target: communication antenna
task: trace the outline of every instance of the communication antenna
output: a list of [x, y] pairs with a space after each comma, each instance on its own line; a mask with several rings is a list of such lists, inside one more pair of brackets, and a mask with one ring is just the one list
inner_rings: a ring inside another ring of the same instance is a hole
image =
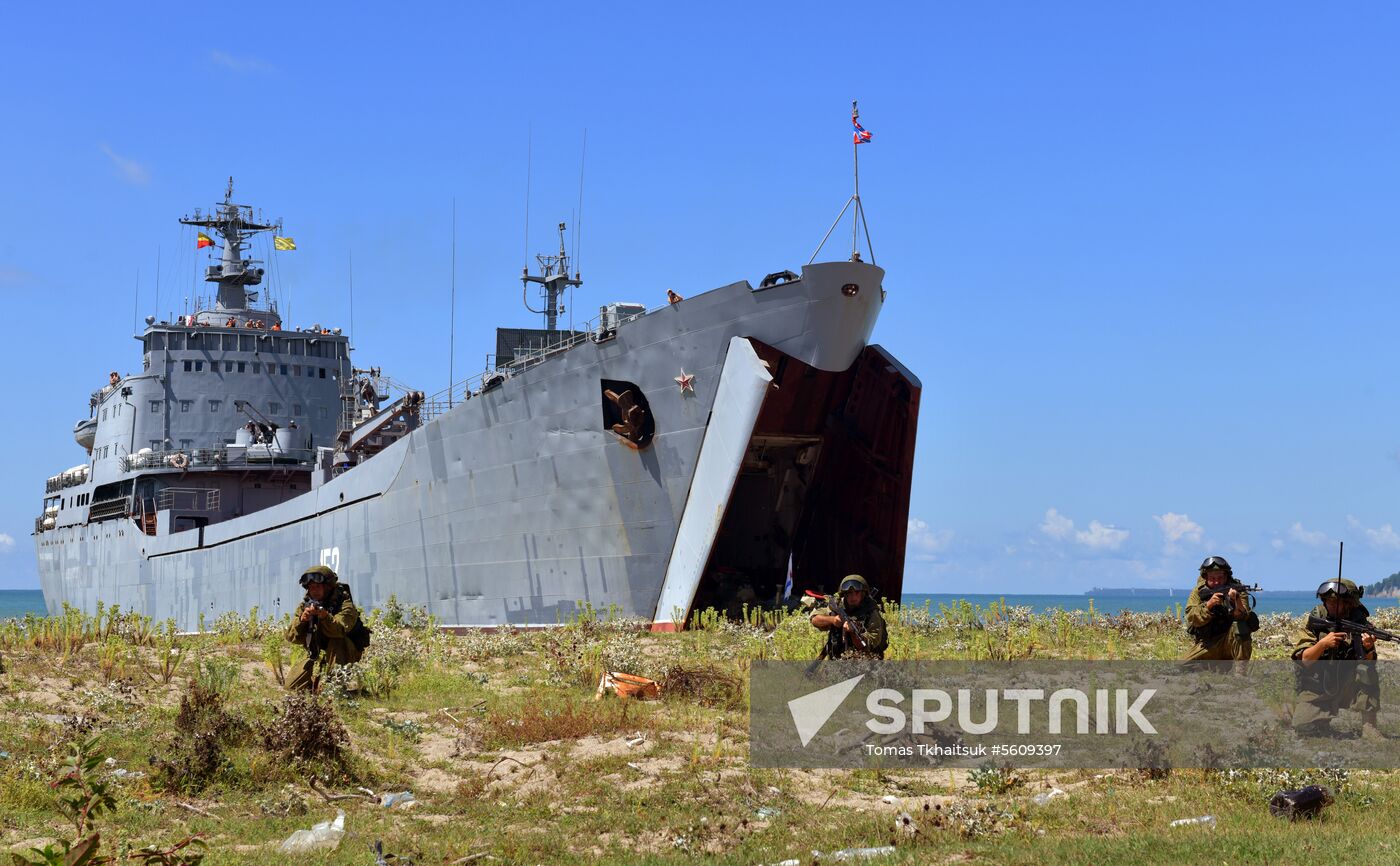
[[1342, 567], [1344, 547], [1344, 541], [1339, 541], [1338, 573], [1338, 581], [1342, 581]]
[[525, 199], [524, 245], [522, 262], [524, 268], [528, 271], [529, 255], [529, 243], [528, 239], [529, 229], [529, 218], [531, 183], [532, 161], [532, 124], [527, 129], [527, 179]]
[[[558, 228], [560, 238], [558, 255], [536, 255], [541, 272], [538, 276], [530, 274], [528, 267], [522, 270], [522, 299], [527, 309], [534, 313], [546, 315], [546, 331], [556, 331], [559, 311], [559, 300], [564, 290], [581, 284], [581, 275], [577, 273], [570, 277], [570, 262], [565, 239], [566, 223], [560, 221]], [[546, 301], [544, 310], [536, 310], [530, 307], [526, 293], [531, 282], [543, 286]]]
[[[581, 272], [581, 242], [583, 219], [584, 182], [586, 161], [587, 131], [585, 126], [583, 133], [580, 167], [579, 198], [575, 230], [573, 265], [576, 280]], [[573, 331], [573, 307], [574, 303], [573, 288], [578, 284], [573, 282], [570, 286], [570, 331]]]
[[455, 196], [452, 200], [451, 286], [450, 304], [449, 377], [448, 400], [450, 410], [453, 405], [452, 392], [455, 381], [455, 265], [457, 234], [456, 229]]
[[158, 244], [157, 257], [157, 262], [155, 288], [155, 296], [153, 306], [153, 311], [157, 318], [159, 313], [160, 297], [161, 257], [161, 248]]
[[581, 270], [580, 263], [580, 257], [583, 216], [584, 184], [586, 162], [587, 130], [586, 127], [583, 132], [583, 138], [581, 152], [579, 190], [579, 198], [575, 228], [574, 251], [574, 266], [576, 270]]
[[349, 333], [350, 341], [353, 345], [354, 321], [354, 304], [353, 281], [353, 251], [349, 251], [348, 256], [348, 271], [350, 324]]

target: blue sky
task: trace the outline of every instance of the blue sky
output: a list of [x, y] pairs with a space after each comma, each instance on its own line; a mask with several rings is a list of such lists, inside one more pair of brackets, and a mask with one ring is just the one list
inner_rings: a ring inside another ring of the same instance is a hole
[[6, 134], [0, 136], [0, 291], [11, 327], [2, 358], [11, 375], [0, 469], [0, 588], [37, 587], [31, 533], [46, 477], [84, 459], [69, 432], [109, 369], [139, 369], [132, 314], [179, 310], [199, 263], [175, 218], [217, 200], [232, 173], [238, 197], [283, 218], [300, 249], [277, 260], [292, 322], [349, 325], [348, 260], [354, 258], [356, 360], [431, 392], [447, 385], [452, 200], [457, 206], [456, 372], [479, 371], [497, 325], [529, 325], [516, 282], [524, 255], [526, 150], [532, 138], [531, 253], [550, 249], [554, 223], [576, 219], [582, 138], [587, 129], [579, 314], [611, 299], [663, 303], [666, 287], [686, 295], [804, 263], [850, 191], [849, 100], [857, 98], [875, 143], [862, 148], [862, 193], [889, 297], [875, 336], [924, 380], [906, 590], [975, 592], [1080, 591], [1094, 585], [1183, 585], [1207, 552], [1230, 556], [1240, 576], [1278, 588], [1310, 588], [1335, 571], [1336, 541], [1347, 541], [1347, 574], [1370, 582], [1400, 569], [1400, 388], [1393, 375], [1400, 189], [1399, 12], [1389, 4], [1098, 4], [705, 4], [690, 11], [654, 4], [249, 7], [227, 16], [214, 7], [10, 9], [0, 41]]

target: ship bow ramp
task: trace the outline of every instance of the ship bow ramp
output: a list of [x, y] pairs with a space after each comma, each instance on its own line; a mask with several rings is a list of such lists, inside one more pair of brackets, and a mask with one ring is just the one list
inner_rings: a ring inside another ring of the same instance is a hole
[[919, 380], [878, 345], [859, 348], [853, 362], [840, 371], [822, 370], [756, 339], [732, 340], [719, 390], [653, 619], [654, 630], [682, 628], [692, 610], [714, 608], [735, 619], [754, 609], [795, 605], [805, 590], [829, 593], [846, 573], [864, 574], [883, 597], [897, 600], [901, 593], [920, 388]]

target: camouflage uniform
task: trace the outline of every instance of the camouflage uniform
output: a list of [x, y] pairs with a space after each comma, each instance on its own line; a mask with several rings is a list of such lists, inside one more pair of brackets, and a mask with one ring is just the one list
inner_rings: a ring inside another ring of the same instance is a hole
[[[356, 662], [362, 657], [362, 651], [353, 644], [348, 636], [359, 620], [359, 614], [347, 585], [335, 583], [323, 604], [332, 617], [318, 620], [318, 629], [312, 640], [311, 652], [298, 673], [287, 685], [288, 690], [315, 690], [319, 687], [320, 679], [336, 665]], [[286, 632], [286, 640], [306, 647], [307, 636], [312, 624], [300, 621], [309, 600], [309, 595], [297, 608], [291, 625]], [[318, 675], [314, 670], [319, 657], [321, 667]]]
[[[1213, 593], [1201, 593], [1208, 586], [1202, 576], [1193, 589], [1185, 613], [1186, 626], [1196, 643], [1187, 656], [1187, 661], [1228, 660], [1248, 660], [1252, 654], [1252, 633], [1260, 627], [1257, 615], [1251, 610], [1243, 620], [1235, 620], [1223, 607], [1210, 608], [1206, 605]], [[1247, 607], [1250, 601], [1247, 593], [1243, 593]]]
[[[866, 650], [858, 650], [839, 624], [827, 630], [826, 658], [883, 658], [888, 644], [887, 627], [878, 604], [867, 591], [860, 605], [853, 610], [845, 610], [847, 616], [859, 627], [866, 646]], [[838, 594], [827, 597], [826, 605], [815, 608], [814, 615], [834, 615], [834, 605], [845, 605]]]
[[[1308, 629], [1305, 621], [1295, 633], [1292, 657], [1300, 662], [1296, 672], [1299, 697], [1293, 713], [1293, 727], [1304, 734], [1329, 734], [1331, 721], [1342, 708], [1350, 708], [1362, 714], [1363, 719], [1373, 719], [1380, 706], [1380, 684], [1374, 661], [1375, 652], [1365, 653], [1361, 643], [1361, 635], [1353, 634], [1350, 641], [1327, 650], [1314, 666], [1301, 661], [1302, 653], [1317, 643], [1325, 632]], [[1369, 625], [1369, 610], [1358, 602], [1346, 618], [1357, 623]], [[1329, 616], [1325, 604], [1319, 604], [1310, 614], [1325, 618]]]

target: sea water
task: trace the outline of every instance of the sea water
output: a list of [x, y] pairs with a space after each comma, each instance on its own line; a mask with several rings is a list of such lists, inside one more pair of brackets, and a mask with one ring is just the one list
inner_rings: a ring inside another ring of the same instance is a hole
[[30, 613], [40, 616], [47, 615], [42, 590], [32, 590], [0, 590], [0, 619], [15, 618], [21, 618]]
[[[1147, 593], [1086, 595], [990, 594], [936, 594], [904, 593], [901, 604], [908, 607], [921, 607], [926, 603], [936, 613], [940, 604], [950, 605], [961, 599], [982, 607], [1004, 601], [1007, 606], [1029, 606], [1035, 614], [1044, 614], [1058, 610], [1087, 610], [1092, 598], [1095, 611], [1104, 614], [1116, 614], [1123, 611], [1151, 613], [1175, 613], [1177, 604], [1184, 609], [1189, 600], [1189, 587], [1168, 595], [1163, 590]], [[1256, 612], [1262, 615], [1281, 613], [1305, 615], [1319, 603], [1311, 593], [1271, 594], [1266, 591], [1253, 594]], [[1363, 601], [1371, 611], [1396, 606], [1399, 600], [1393, 598], [1375, 599], [1368, 598]]]
[[[921, 607], [927, 604], [935, 613], [941, 605], [950, 605], [962, 600], [983, 607], [1004, 601], [1008, 606], [1028, 606], [1038, 615], [1059, 610], [1087, 610], [1091, 597], [1096, 611], [1106, 614], [1115, 614], [1124, 610], [1149, 613], [1174, 612], [1177, 604], [1184, 607], [1188, 600], [1189, 589], [1184, 589], [1169, 596], [1163, 592], [1095, 595], [985, 594], [906, 593], [901, 602], [907, 607]], [[1306, 593], [1273, 594], [1262, 592], [1255, 595], [1256, 611], [1261, 614], [1286, 613], [1296, 615], [1307, 614], [1317, 603], [1316, 597]], [[42, 592], [38, 590], [0, 590], [0, 619], [23, 616], [28, 613], [42, 616], [46, 614]], [[1367, 606], [1373, 611], [1400, 603], [1397, 598], [1366, 599]]]

